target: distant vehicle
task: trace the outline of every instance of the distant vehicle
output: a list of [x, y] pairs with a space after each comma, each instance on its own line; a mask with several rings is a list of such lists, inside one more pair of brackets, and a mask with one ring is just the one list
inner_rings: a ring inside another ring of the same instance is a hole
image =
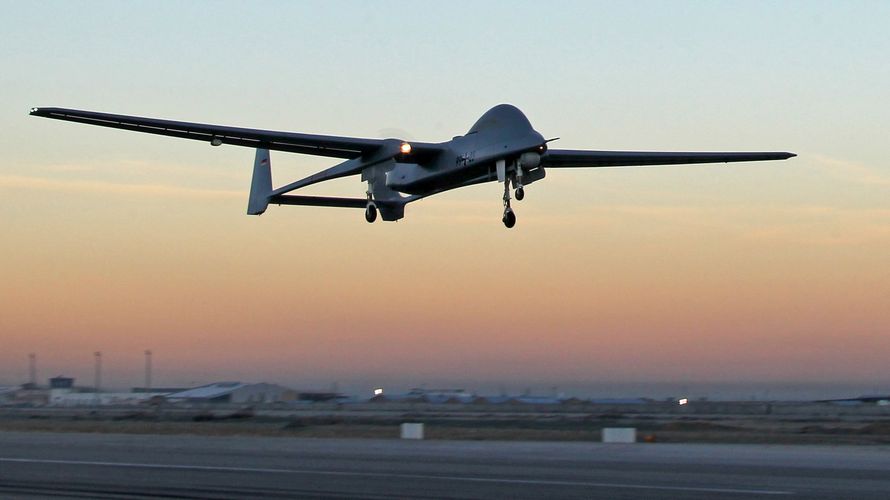
[[[263, 214], [269, 204], [364, 208], [366, 221], [375, 222], [379, 210], [382, 220], [393, 221], [403, 218], [406, 204], [441, 192], [485, 182], [496, 181], [504, 184], [502, 221], [508, 229], [515, 225], [516, 217], [511, 207], [510, 186], [514, 186], [516, 200], [523, 200], [525, 186], [545, 177], [545, 168], [632, 166], [733, 162], [789, 159], [797, 155], [787, 152], [662, 152], [567, 150], [547, 148], [550, 142], [534, 129], [523, 113], [513, 105], [501, 104], [490, 109], [463, 135], [441, 143], [411, 142], [398, 139], [369, 139], [261, 130], [156, 119], [59, 108], [31, 108], [30, 115], [128, 130], [205, 141], [214, 146], [229, 144], [257, 148], [247, 213], [251, 215]], [[274, 150], [345, 159], [341, 163], [279, 188], [272, 187], [269, 150]], [[368, 185], [364, 198], [353, 198], [289, 195], [292, 191], [321, 182], [358, 174]]]

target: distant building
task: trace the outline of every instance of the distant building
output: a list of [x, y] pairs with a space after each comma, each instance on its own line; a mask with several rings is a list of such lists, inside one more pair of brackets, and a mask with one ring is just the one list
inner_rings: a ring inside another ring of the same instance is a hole
[[146, 402], [155, 394], [147, 393], [139, 393], [125, 392], [121, 393], [109, 392], [80, 392], [69, 389], [50, 389], [48, 402], [50, 406], [63, 407], [106, 406], [117, 406], [138, 405]]
[[480, 404], [502, 404], [509, 403], [513, 401], [513, 397], [505, 395], [499, 395], [495, 396], [481, 396], [475, 399], [473, 403]]
[[16, 386], [0, 386], [0, 404], [3, 404], [11, 402], [14, 400], [17, 392], [20, 388]]
[[850, 398], [826, 400], [818, 400], [817, 403], [826, 403], [843, 406], [852, 406], [864, 404], [876, 404], [880, 406], [886, 406], [890, 405], [890, 395], [863, 395], [856, 398]]
[[644, 398], [595, 398], [588, 401], [593, 404], [614, 405], [642, 405], [648, 403], [652, 401]]
[[12, 400], [7, 402], [18, 405], [33, 406], [42, 406], [47, 404], [49, 395], [49, 391], [45, 389], [29, 389], [23, 388], [14, 392]]
[[238, 382], [219, 382], [187, 390], [166, 395], [167, 399], [172, 402], [215, 403], [252, 404], [292, 401], [297, 400], [297, 392], [279, 385], [265, 383], [249, 384]]
[[430, 390], [424, 389], [413, 389], [412, 391], [422, 396], [429, 403], [469, 403], [476, 399], [475, 394], [467, 392], [463, 389], [434, 389]]
[[431, 389], [415, 388], [406, 393], [398, 394], [391, 394], [383, 393], [376, 395], [369, 400], [373, 402], [403, 402], [407, 403], [416, 402], [423, 402], [436, 404], [449, 403], [470, 403], [477, 399], [474, 394], [467, 392], [463, 389]]
[[297, 393], [297, 398], [299, 401], [318, 402], [342, 400], [348, 399], [345, 395], [333, 392], [317, 392], [305, 391]]
[[188, 387], [172, 388], [173, 387], [168, 388], [162, 387], [155, 388], [137, 387], [133, 387], [131, 390], [132, 393], [151, 393], [157, 395], [164, 395], [181, 392], [185, 391], [190, 389]]
[[561, 399], [553, 397], [539, 396], [524, 395], [514, 398], [513, 397], [513, 401], [520, 403], [526, 404], [545, 405], [556, 405], [561, 404]]
[[71, 389], [74, 387], [74, 383], [75, 379], [71, 377], [65, 377], [60, 375], [49, 379], [50, 389]]

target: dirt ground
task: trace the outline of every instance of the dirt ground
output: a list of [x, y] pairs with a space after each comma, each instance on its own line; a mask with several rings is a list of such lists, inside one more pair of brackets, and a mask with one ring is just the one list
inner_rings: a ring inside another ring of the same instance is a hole
[[774, 418], [678, 416], [674, 415], [652, 416], [592, 415], [564, 417], [526, 415], [521, 417], [488, 416], [469, 418], [446, 418], [415, 415], [410, 418], [395, 416], [348, 418], [337, 416], [273, 418], [255, 416], [248, 412], [213, 415], [201, 413], [171, 417], [137, 412], [109, 416], [97, 411], [87, 415], [24, 415], [20, 412], [11, 415], [0, 413], [0, 431], [84, 432], [93, 433], [180, 434], [225, 436], [240, 435], [328, 438], [398, 438], [400, 422], [425, 422], [425, 438], [430, 439], [455, 440], [601, 441], [602, 427], [636, 427], [638, 441], [680, 443], [764, 443], [789, 444], [890, 444], [890, 421], [884, 419], [804, 418]]

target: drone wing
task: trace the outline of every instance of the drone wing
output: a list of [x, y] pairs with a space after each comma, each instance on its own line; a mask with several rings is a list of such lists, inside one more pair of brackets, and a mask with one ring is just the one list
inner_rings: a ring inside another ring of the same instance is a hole
[[549, 149], [541, 158], [542, 166], [550, 168], [613, 167], [622, 166], [670, 165], [679, 164], [745, 162], [749, 161], [782, 160], [797, 156], [793, 153], [785, 152], [659, 152], [637, 151], [602, 151]]
[[47, 107], [49, 108], [32, 108], [30, 114], [36, 116], [140, 132], [204, 141], [216, 145], [227, 144], [329, 157], [351, 159], [376, 153], [384, 144], [384, 140], [308, 134], [243, 128], [140, 117], [70, 109]]

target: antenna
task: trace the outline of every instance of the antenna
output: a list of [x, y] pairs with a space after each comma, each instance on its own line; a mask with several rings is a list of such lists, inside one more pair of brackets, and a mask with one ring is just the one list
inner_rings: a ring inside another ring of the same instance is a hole
[[145, 388], [146, 392], [150, 392], [152, 381], [152, 350], [144, 350], [145, 360]]
[[100, 392], [101, 384], [102, 353], [99, 351], [94, 352], [95, 362], [95, 391], [96, 393]]
[[36, 364], [36, 353], [29, 353], [29, 383], [32, 388], [36, 388], [37, 383]]

